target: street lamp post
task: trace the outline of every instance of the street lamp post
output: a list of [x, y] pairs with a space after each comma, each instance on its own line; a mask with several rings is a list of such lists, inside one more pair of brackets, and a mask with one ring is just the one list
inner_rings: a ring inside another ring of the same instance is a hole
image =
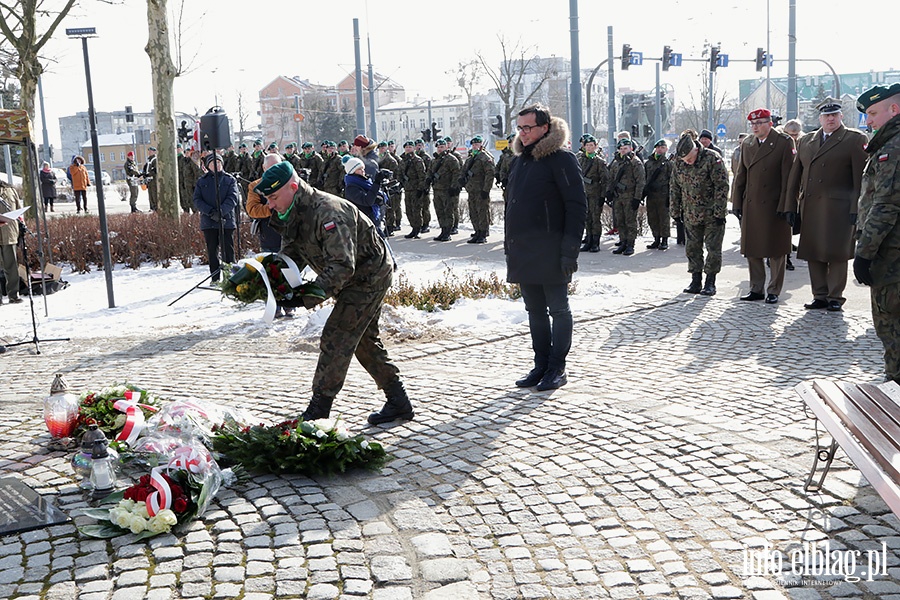
[[92, 89], [87, 39], [91, 37], [96, 37], [96, 28], [72, 28], [66, 29], [67, 36], [71, 38], [81, 38], [83, 50], [87, 91], [95, 184], [97, 192], [98, 213], [101, 233], [101, 242], [109, 308], [115, 308], [112, 277], [112, 265], [110, 252], [108, 228], [107, 226], [99, 152], [98, 134], [96, 128], [96, 117], [92, 94]]

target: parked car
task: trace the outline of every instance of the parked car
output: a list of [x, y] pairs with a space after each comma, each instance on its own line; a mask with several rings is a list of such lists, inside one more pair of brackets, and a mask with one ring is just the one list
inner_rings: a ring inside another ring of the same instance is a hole
[[71, 182], [68, 179], [66, 171], [61, 168], [51, 168], [56, 177], [55, 190], [56, 188], [57, 201], [74, 201], [74, 197], [71, 186]]
[[101, 174], [101, 179], [103, 186], [107, 186], [111, 185], [112, 182], [110, 174], [106, 171], [102, 171]]

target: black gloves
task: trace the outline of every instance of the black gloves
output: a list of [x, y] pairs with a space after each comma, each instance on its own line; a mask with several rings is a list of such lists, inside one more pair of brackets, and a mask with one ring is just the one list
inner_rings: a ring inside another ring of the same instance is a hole
[[796, 221], [797, 213], [793, 212], [787, 212], [783, 214], [785, 219], [792, 229], [795, 225]]
[[741, 220], [742, 216], [742, 210], [740, 209], [735, 209], [731, 212], [739, 219], [737, 220]]
[[872, 261], [857, 255], [854, 259], [853, 266], [853, 270], [856, 280], [863, 285], [872, 286], [873, 284], [873, 279], [871, 273], [871, 265]]
[[570, 278], [577, 270], [577, 259], [565, 256], [561, 256], [560, 260], [560, 264], [562, 272], [565, 277]]
[[851, 225], [856, 225], [857, 223], [857, 214], [855, 213], [851, 213], [853, 214], [849, 214], [849, 220]]
[[221, 214], [219, 210], [218, 209], [214, 209], [209, 213], [209, 217], [212, 221], [217, 223], [221, 221]]
[[631, 203], [631, 205], [632, 209], [636, 211], [637, 210], [641, 204], [641, 200], [637, 199], [633, 199]]
[[481, 194], [481, 199], [484, 200], [489, 200], [490, 195], [489, 192], [490, 191], [482, 191]]
[[725, 225], [726, 221], [726, 219], [724, 218], [715, 218], [714, 220], [716, 224], [721, 225]]
[[20, 220], [18, 222], [18, 229], [19, 237], [24, 237], [27, 232], [27, 227], [26, 227], [24, 222]]

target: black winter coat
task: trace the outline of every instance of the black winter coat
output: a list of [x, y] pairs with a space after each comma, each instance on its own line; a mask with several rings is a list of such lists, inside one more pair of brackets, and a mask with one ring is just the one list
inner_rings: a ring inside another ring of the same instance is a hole
[[40, 175], [41, 193], [44, 200], [56, 198], [56, 191], [55, 186], [57, 178], [53, 171], [48, 171], [40, 170]]
[[219, 221], [213, 219], [210, 215], [218, 212], [225, 230], [235, 230], [235, 209], [239, 203], [240, 194], [235, 178], [225, 172], [218, 172], [218, 205], [216, 195], [216, 184], [213, 171], [209, 171], [199, 179], [194, 190], [193, 205], [200, 214], [200, 230], [219, 229]]
[[559, 284], [571, 282], [571, 277], [564, 276], [560, 263], [561, 256], [577, 259], [586, 216], [587, 204], [581, 172], [576, 156], [565, 148], [569, 133], [566, 123], [561, 119], [553, 117], [548, 134], [529, 148], [524, 148], [518, 137], [514, 140], [515, 157], [512, 162], [507, 189], [508, 199], [506, 211], [504, 247], [507, 265], [507, 280], [511, 283], [540, 284]]

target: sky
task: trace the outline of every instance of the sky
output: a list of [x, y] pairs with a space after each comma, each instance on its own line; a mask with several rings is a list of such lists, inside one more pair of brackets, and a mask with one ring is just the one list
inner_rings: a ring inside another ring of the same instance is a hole
[[[498, 34], [543, 56], [571, 57], [569, 1], [455, 0], [451, 5], [408, 0], [344, 0], [338, 4], [302, 0], [268, 0], [264, 13], [252, 14], [253, 4], [243, 0], [191, 1], [186, 3], [182, 17], [186, 72], [175, 81], [175, 111], [202, 114], [218, 103], [232, 117], [236, 116], [238, 94], [251, 103], [258, 101], [258, 90], [281, 74], [332, 86], [354, 69], [353, 18], [359, 18], [362, 68], [368, 68], [367, 35], [375, 70], [396, 80], [406, 88], [407, 95], [438, 98], [459, 93], [454, 74], [458, 64], [473, 59], [479, 50], [495, 65], [501, 61]], [[699, 57], [705, 42], [719, 43], [730, 59], [754, 60], [757, 47], [766, 47], [767, 29], [775, 62], [771, 77], [787, 76], [788, 45], [788, 0], [728, 0], [710, 3], [699, 0], [646, 0], [640, 4], [594, 0], [578, 1], [581, 67], [592, 68], [607, 57], [607, 27], [612, 26], [615, 55], [626, 42], [646, 57], [660, 57], [665, 44], [686, 58]], [[59, 140], [58, 117], [88, 110], [81, 42], [64, 36], [65, 27], [97, 27], [98, 37], [88, 40], [94, 101], [97, 111], [121, 110], [128, 104], [139, 112], [152, 110], [150, 64], [144, 48], [148, 37], [145, 0], [122, 0], [117, 4], [81, 0], [46, 47], [44, 55], [48, 60], [43, 82], [48, 134], [56, 146]], [[895, 10], [886, 2], [859, 1], [850, 9], [826, 3], [797, 0], [797, 57], [826, 59], [839, 73], [898, 68], [892, 46]], [[662, 74], [663, 83], [673, 83], [682, 102], [707, 74], [706, 63], [687, 62]], [[642, 90], [654, 87], [655, 67], [650, 62], [615, 72], [616, 87]], [[719, 70], [719, 83], [736, 98], [738, 80], [759, 77], [752, 62], [732, 64]], [[800, 63], [798, 75], [828, 73], [824, 65]], [[181, 6], [180, 0], [169, 0], [170, 9]]]

